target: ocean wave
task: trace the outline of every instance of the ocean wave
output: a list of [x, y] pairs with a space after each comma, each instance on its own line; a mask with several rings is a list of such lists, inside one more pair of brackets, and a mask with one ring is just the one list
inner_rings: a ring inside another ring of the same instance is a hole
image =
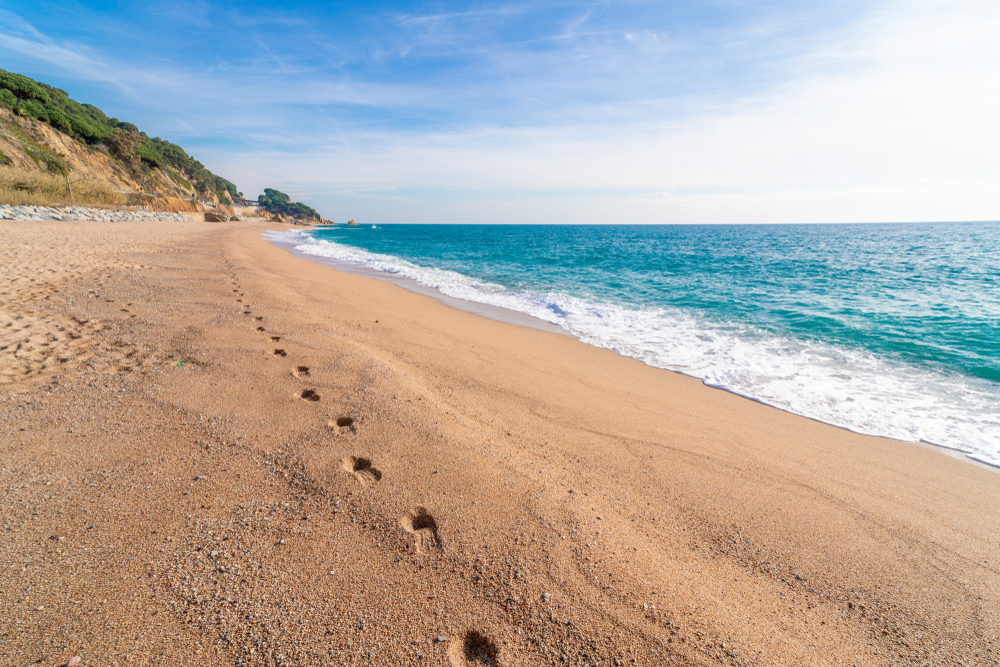
[[421, 266], [400, 258], [314, 238], [301, 229], [268, 234], [269, 239], [292, 245], [298, 252], [410, 280], [452, 297], [518, 311], [559, 326], [586, 343], [612, 350], [655, 367], [677, 371], [700, 379], [705, 383], [785, 410], [864, 434], [931, 443], [964, 451], [977, 460], [1000, 466], [1000, 420], [994, 407], [1000, 404], [1000, 389], [995, 383], [882, 358], [868, 351], [779, 336], [754, 327], [733, 322], [711, 321], [682, 310], [661, 307], [633, 308], [587, 300], [555, 291], [518, 290], [482, 281], [450, 270]]

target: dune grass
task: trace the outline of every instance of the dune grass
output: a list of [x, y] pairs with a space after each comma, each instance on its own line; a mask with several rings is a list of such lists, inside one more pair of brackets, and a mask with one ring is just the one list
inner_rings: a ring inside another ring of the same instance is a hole
[[87, 179], [77, 180], [71, 175], [69, 188], [65, 176], [46, 173], [32, 172], [10, 166], [0, 166], [0, 204], [16, 205], [61, 206], [76, 204], [94, 206], [117, 206], [129, 204], [126, 194], [118, 192], [105, 182]]

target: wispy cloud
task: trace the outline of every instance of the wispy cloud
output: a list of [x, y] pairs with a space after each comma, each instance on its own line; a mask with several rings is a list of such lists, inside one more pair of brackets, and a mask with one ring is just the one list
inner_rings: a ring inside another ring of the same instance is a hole
[[24, 58], [31, 59], [50, 65], [80, 77], [112, 84], [129, 91], [128, 86], [111, 72], [107, 62], [97, 53], [84, 45], [74, 44], [68, 46], [57, 42], [37, 29], [30, 23], [16, 14], [6, 10], [0, 10], [0, 49], [18, 54]]

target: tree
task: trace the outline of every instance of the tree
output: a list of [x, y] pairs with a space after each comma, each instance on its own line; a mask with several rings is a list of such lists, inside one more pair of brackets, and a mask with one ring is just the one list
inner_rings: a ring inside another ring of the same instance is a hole
[[21, 101], [26, 99], [31, 100], [37, 100], [43, 103], [50, 103], [50, 96], [44, 89], [31, 79], [22, 75], [8, 72], [4, 70], [0, 70], [0, 88], [8, 90], [14, 95], [17, 101], [15, 106], [20, 107]]
[[258, 201], [262, 208], [270, 213], [283, 215], [297, 218], [316, 219], [320, 219], [318, 212], [304, 204], [300, 202], [292, 202], [290, 197], [286, 194], [271, 188], [266, 188], [264, 194], [258, 197]]

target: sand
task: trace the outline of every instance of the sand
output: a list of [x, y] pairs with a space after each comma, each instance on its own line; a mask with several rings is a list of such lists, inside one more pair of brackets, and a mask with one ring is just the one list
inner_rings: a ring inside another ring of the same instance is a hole
[[938, 665], [996, 665], [1000, 656], [1000, 473], [913, 443], [862, 436], [785, 413], [553, 333], [493, 321], [384, 282], [308, 262], [261, 239], [266, 226], [246, 223], [1, 222], [0, 244], [0, 665], [59, 665], [78, 655], [86, 665]]

